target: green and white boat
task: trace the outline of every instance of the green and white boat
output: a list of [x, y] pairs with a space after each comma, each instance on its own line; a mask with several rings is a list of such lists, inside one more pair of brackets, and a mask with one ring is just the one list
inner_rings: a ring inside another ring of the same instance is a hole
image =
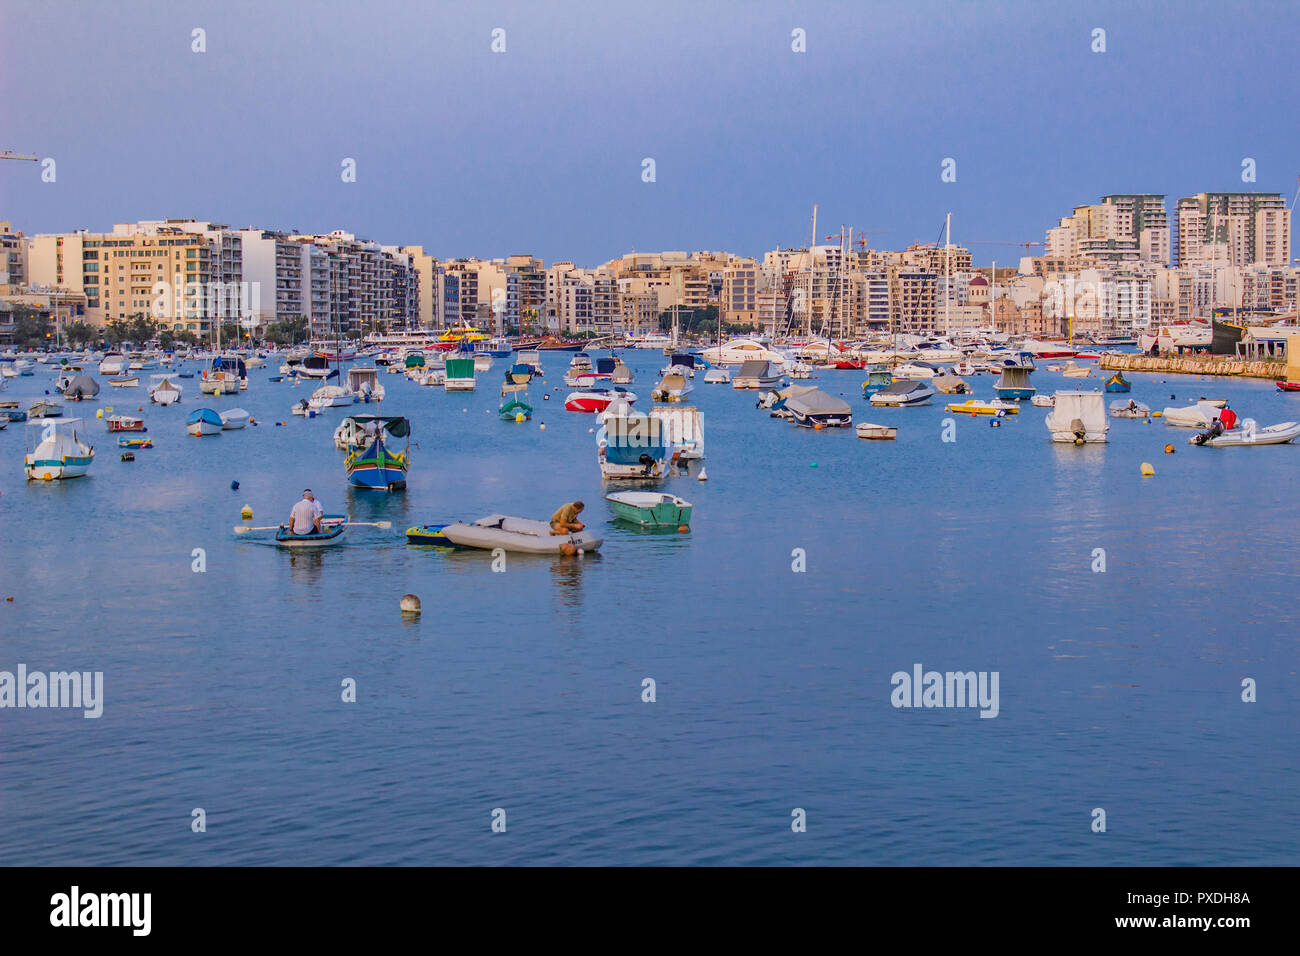
[[672, 494], [653, 492], [617, 492], [605, 496], [615, 513], [621, 519], [648, 527], [676, 527], [689, 525], [693, 507], [691, 503]]

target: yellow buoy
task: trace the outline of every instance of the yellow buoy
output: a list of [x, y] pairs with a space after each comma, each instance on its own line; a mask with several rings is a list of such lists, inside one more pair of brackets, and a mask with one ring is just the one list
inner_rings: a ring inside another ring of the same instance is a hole
[[1162, 411], [1154, 411], [1150, 413], [1153, 418], [1158, 418], [1162, 417]]
[[1172, 443], [1164, 445], [1164, 452], [1167, 454], [1175, 454], [1175, 447]]
[[517, 411], [515, 415], [515, 420], [517, 423], [521, 423], [525, 421], [525, 414], [521, 411]]
[[250, 506], [246, 505], [241, 510], [240, 514], [242, 519], [249, 520], [253, 518], [253, 511]]
[[1145, 477], [1154, 476], [1155, 472], [1153, 467], [1150, 463], [1144, 462], [1141, 465], [1141, 474]]
[[96, 413], [96, 419], [102, 419], [104, 415], [104, 409], [99, 409]]

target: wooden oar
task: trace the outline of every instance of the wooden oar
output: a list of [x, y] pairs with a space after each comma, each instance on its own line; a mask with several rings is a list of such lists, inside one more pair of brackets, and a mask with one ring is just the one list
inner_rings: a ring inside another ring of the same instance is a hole
[[[351, 522], [353, 521], [339, 522], [334, 522], [324, 522], [332, 526], [337, 526], [340, 524], [344, 524], [348, 526], [371, 526], [383, 529], [388, 529], [392, 527], [391, 521], [369, 522]], [[255, 531], [278, 530], [284, 526], [279, 525], [275, 526], [256, 527], [242, 526], [234, 526], [233, 531], [237, 534], [244, 534]]]

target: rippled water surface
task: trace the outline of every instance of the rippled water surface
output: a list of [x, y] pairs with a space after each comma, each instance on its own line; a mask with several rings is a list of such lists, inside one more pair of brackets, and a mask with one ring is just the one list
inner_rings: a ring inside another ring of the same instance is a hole
[[[857, 418], [900, 426], [898, 442], [862, 442], [849, 429], [814, 432], [769, 419], [751, 393], [697, 383], [693, 397], [705, 418], [707, 484], [682, 475], [663, 486], [695, 503], [691, 533], [646, 534], [612, 523], [595, 459], [594, 417], [562, 411], [564, 355], [551, 353], [531, 424], [503, 423], [496, 418], [501, 359], [473, 393], [445, 393], [387, 375], [383, 412], [413, 418], [413, 469], [404, 494], [349, 492], [331, 433], [343, 409], [309, 422], [288, 411], [310, 388], [269, 383], [262, 368], [242, 395], [200, 398], [192, 378], [181, 406], [143, 409], [155, 446], [125, 464], [94, 410], [134, 410], [148, 396], [109, 388], [80, 407], [98, 455], [87, 480], [25, 483], [21, 424], [0, 433], [0, 592], [0, 669], [103, 671], [106, 701], [98, 721], [69, 710], [0, 709], [0, 862], [83, 864], [1297, 864], [1297, 539], [1300, 447], [1195, 449], [1183, 429], [1116, 419], [1108, 446], [1054, 446], [1035, 407], [993, 429], [986, 419], [957, 418], [955, 443], [941, 442], [943, 407], [871, 410], [860, 397], [861, 372], [822, 372], [815, 383], [852, 401]], [[506, 573], [492, 573], [490, 555], [407, 546], [404, 527], [500, 512], [540, 517], [579, 497], [606, 545], [580, 558], [509, 557]], [[231, 533], [247, 503], [257, 526], [281, 522], [305, 485], [327, 508], [394, 528], [352, 528], [342, 547], [297, 555]], [[1134, 397], [1156, 408], [1219, 395], [1262, 424], [1300, 419], [1300, 397], [1277, 394], [1270, 383], [1135, 375]], [[1000, 716], [982, 720], [974, 709], [894, 709], [890, 675], [924, 669], [1000, 672]], [[184, 435], [183, 419], [200, 406], [248, 408], [261, 425], [200, 440]], [[663, 356], [628, 352], [644, 408]], [[32, 399], [53, 383], [46, 371], [13, 381], [0, 398]], [[423, 598], [423, 615], [403, 620], [397, 599], [408, 591]], [[1040, 369], [1034, 382], [1045, 391], [1081, 384]], [[1243, 677], [1258, 681], [1258, 703], [1241, 702]], [[791, 809], [807, 810], [807, 833], [791, 833]], [[194, 807], [206, 810], [207, 833], [190, 832]], [[507, 833], [491, 833], [491, 812], [506, 809]], [[657, 702], [641, 702], [643, 678], [656, 680]], [[357, 680], [357, 703], [340, 700], [346, 677]], [[1096, 807], [1107, 812], [1106, 834], [1089, 829]], [[991, 378], [979, 376], [975, 397], [991, 398]], [[1106, 572], [1092, 572], [1095, 548], [1105, 548]], [[206, 572], [192, 571], [194, 548], [205, 550]], [[795, 548], [806, 553], [806, 573], [792, 572]]]

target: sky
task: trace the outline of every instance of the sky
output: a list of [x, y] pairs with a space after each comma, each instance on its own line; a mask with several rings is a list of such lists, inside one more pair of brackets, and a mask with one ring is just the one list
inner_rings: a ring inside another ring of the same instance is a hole
[[[311, 233], [341, 229], [387, 244], [420, 245], [437, 257], [529, 255], [592, 266], [632, 251], [723, 250], [746, 255], [809, 243], [813, 205], [818, 204], [818, 242], [847, 225], [884, 249], [938, 240], [950, 211], [954, 242], [971, 247], [977, 263], [1014, 262], [1061, 217], [1107, 193], [1164, 192], [1171, 215], [1176, 198], [1204, 191], [1267, 191], [1294, 198], [1300, 172], [1299, 71], [1292, 65], [1300, 3], [1182, 2], [792, 2], [685, 0], [450, 4], [417, 0], [201, 2], [0, 0], [0, 147], [54, 159], [54, 182], [42, 182], [45, 164], [0, 161], [0, 219], [29, 234], [176, 217]], [[956, 182], [941, 181], [944, 159], [955, 160]], [[1256, 182], [1242, 183], [1242, 162], [1253, 158]], [[355, 160], [355, 182], [342, 181], [345, 159]], [[494, 30], [504, 30], [504, 52], [493, 52]], [[195, 29], [203, 30], [205, 52], [193, 52]], [[794, 30], [803, 30], [805, 52], [795, 52]]]

